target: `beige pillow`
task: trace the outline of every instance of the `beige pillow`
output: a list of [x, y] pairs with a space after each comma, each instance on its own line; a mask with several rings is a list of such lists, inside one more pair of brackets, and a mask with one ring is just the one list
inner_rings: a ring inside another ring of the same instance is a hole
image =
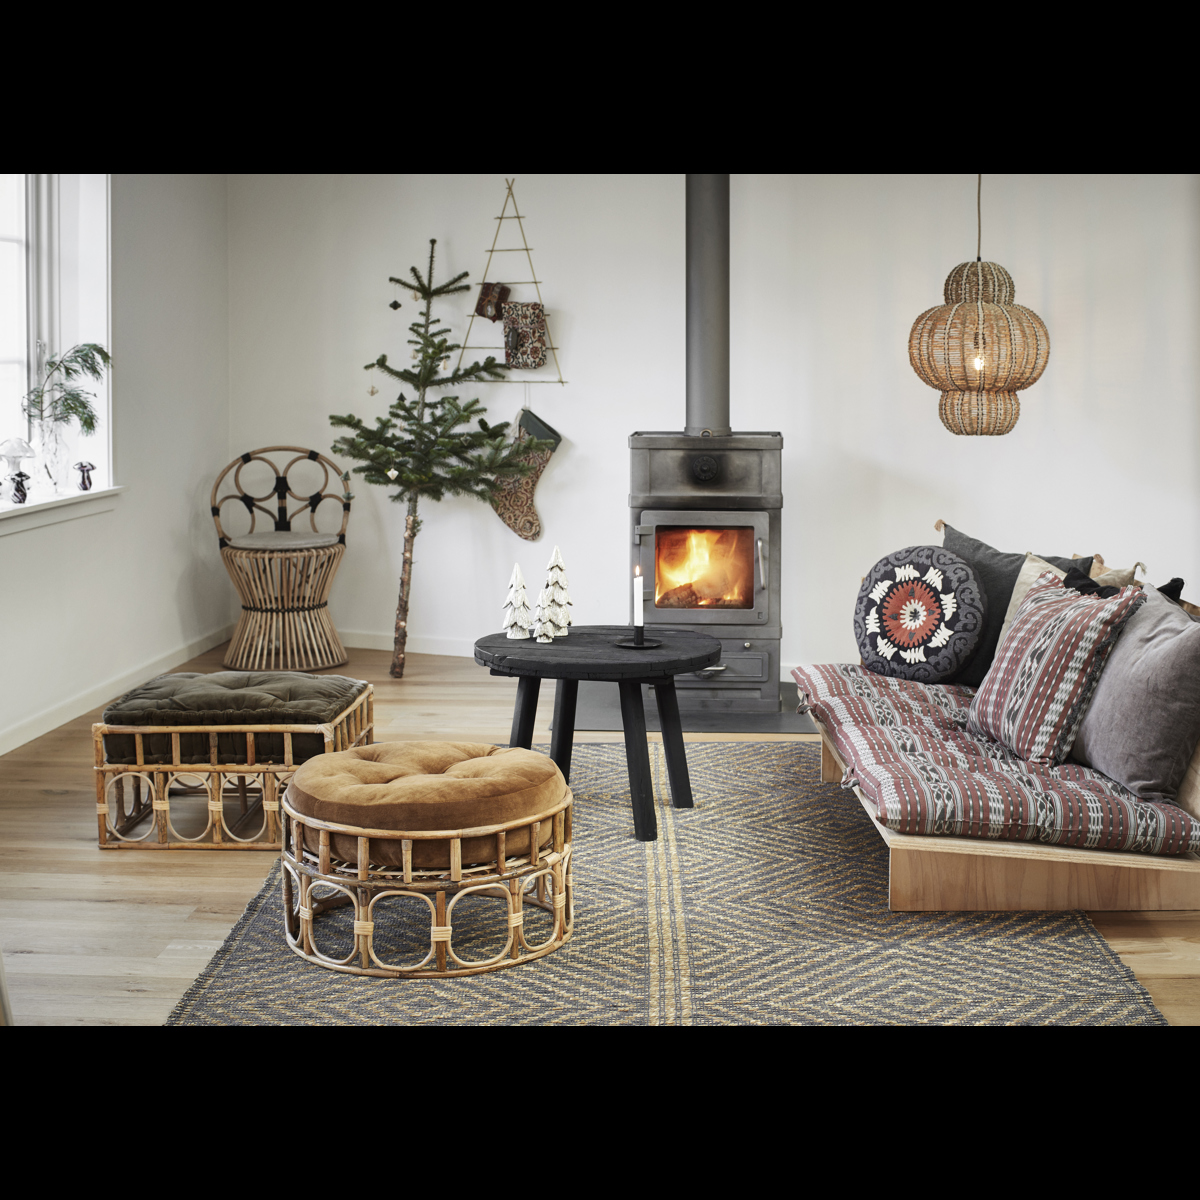
[[1061, 579], [1065, 577], [1066, 572], [1056, 567], [1028, 551], [1017, 578], [1001, 629], [997, 646], [1002, 644], [1019, 608], [1027, 593], [1040, 574], [1048, 570]]
[[[1091, 579], [1101, 586], [1125, 587], [1130, 585], [1141, 586], [1141, 582], [1134, 577], [1139, 566], [1145, 573], [1146, 565], [1138, 561], [1129, 569], [1108, 568], [1101, 554], [1094, 554], [1093, 559], [1093, 564], [1089, 574]], [[1079, 555], [1073, 555], [1072, 558], [1079, 558]]]

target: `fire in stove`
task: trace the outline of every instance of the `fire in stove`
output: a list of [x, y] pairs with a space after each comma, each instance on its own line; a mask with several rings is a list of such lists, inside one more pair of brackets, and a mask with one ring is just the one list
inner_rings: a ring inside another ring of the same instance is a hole
[[684, 526], [660, 526], [656, 528], [655, 551], [655, 607], [683, 609], [710, 608], [750, 609], [754, 606], [754, 531], [752, 527], [699, 528]]

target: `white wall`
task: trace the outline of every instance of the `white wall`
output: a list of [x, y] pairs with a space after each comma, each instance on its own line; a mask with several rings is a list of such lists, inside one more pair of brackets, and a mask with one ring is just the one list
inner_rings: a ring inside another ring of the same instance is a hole
[[789, 578], [796, 617], [785, 623], [784, 660], [855, 659], [850, 617], [860, 578], [877, 558], [904, 545], [941, 541], [931, 528], [936, 517], [1003, 549], [1065, 555], [1100, 551], [1112, 566], [1146, 562], [1152, 583], [1181, 574], [1189, 583], [1184, 595], [1200, 599], [1200, 480], [1197, 429], [1197, 176], [984, 176], [982, 257], [1002, 263], [1014, 277], [1018, 300], [1043, 317], [1051, 335], [1051, 360], [1041, 381], [1022, 395], [1022, 416], [1013, 432], [1001, 438], [953, 436], [937, 420], [937, 394], [919, 381], [907, 362], [907, 334], [916, 315], [941, 301], [944, 278], [955, 264], [975, 257], [975, 176], [734, 176], [733, 262], [735, 410], [738, 422], [758, 423], [777, 413], [785, 433], [785, 535], [793, 554]]
[[[565, 437], [536, 491], [544, 538], [532, 545], [508, 530], [486, 504], [455, 497], [423, 508], [425, 525], [416, 542], [410, 650], [469, 655], [475, 638], [497, 628], [512, 563], [519, 560], [531, 584], [541, 578], [554, 544], [560, 545], [568, 570], [578, 623], [624, 622], [627, 618], [628, 436], [634, 429], [679, 427], [684, 405], [683, 176], [524, 176], [515, 185], [568, 385], [530, 385], [529, 406]], [[416, 264], [424, 271], [431, 237], [438, 238], [439, 280], [467, 269], [478, 282], [506, 192], [503, 175], [480, 176], [233, 176], [230, 185], [231, 433], [234, 452], [274, 443], [308, 444], [327, 452], [336, 435], [327, 415], [350, 412], [365, 418], [383, 414], [396, 391], [362, 366], [382, 354], [411, 363], [407, 327], [418, 315], [410, 294], [387, 283]], [[403, 509], [381, 489], [358, 482], [345, 559], [331, 597], [332, 616], [349, 644], [391, 648], [403, 533]], [[527, 399], [524, 385], [484, 384], [461, 394], [481, 397], [492, 420], [514, 418]], [[452, 296], [440, 310], [460, 341], [472, 299]], [[501, 344], [498, 328], [477, 321], [471, 343]], [[508, 264], [506, 278], [528, 278], [527, 267]], [[512, 299], [535, 299], [529, 287]]]
[[[904, 545], [941, 540], [931, 528], [937, 517], [1004, 549], [1062, 554], [1102, 552], [1111, 565], [1146, 561], [1152, 581], [1182, 574], [1200, 599], [1196, 347], [1197, 184], [1194, 176], [985, 176], [983, 253], [1012, 272], [1018, 298], [1047, 321], [1053, 349], [1044, 379], [1024, 395], [1021, 422], [1004, 438], [956, 438], [937, 419], [937, 397], [907, 365], [907, 336], [914, 317], [938, 302], [948, 270], [975, 255], [975, 176], [744, 176], [732, 178], [732, 421], [736, 429], [780, 429], [785, 436], [785, 662], [856, 658], [850, 618], [860, 578], [877, 558]], [[466, 655], [479, 634], [495, 628], [513, 560], [536, 582], [555, 542], [563, 548], [579, 623], [624, 621], [629, 434], [634, 429], [681, 429], [684, 417], [683, 176], [525, 175], [515, 183], [568, 387], [529, 387], [530, 405], [566, 438], [537, 488], [544, 540], [524, 543], [473, 499], [429, 505], [417, 544], [410, 649]], [[504, 195], [502, 176], [234, 176], [229, 189], [232, 451], [282, 440], [329, 449], [331, 412], [382, 413], [392, 393], [360, 368], [382, 352], [406, 360], [405, 329], [417, 306], [386, 280], [426, 261], [428, 237], [437, 237], [442, 272], [479, 275]], [[402, 513], [379, 489], [359, 484], [345, 561], [330, 606], [351, 644], [389, 646], [400, 562]], [[522, 386], [480, 385], [491, 419], [513, 417], [526, 399]], [[468, 299], [460, 296], [441, 308], [456, 336], [465, 330]]]
[[114, 176], [111, 191], [112, 430], [115, 481], [128, 487], [109, 512], [0, 537], [0, 654], [6, 684], [0, 695], [0, 753], [12, 748], [227, 637], [237, 607], [220, 561], [207, 503], [215, 468], [228, 458], [228, 306], [225, 180], [220, 176]]
[[[855, 657], [850, 615], [861, 575], [886, 551], [935, 539], [936, 517], [1006, 549], [1104, 554], [1111, 564], [1148, 563], [1152, 581], [1182, 575], [1200, 599], [1200, 448], [1197, 435], [1197, 184], [1195, 176], [985, 176], [983, 254], [1011, 270], [1019, 300], [1046, 319], [1053, 345], [1047, 374], [1024, 395], [1021, 422], [1003, 439], [953, 437], [937, 421], [937, 396], [912, 374], [905, 349], [912, 319], [939, 300], [945, 274], [974, 253], [974, 176], [733, 176], [733, 426], [781, 430], [785, 437], [785, 664]], [[391, 393], [361, 367], [383, 352], [402, 359], [415, 304], [386, 280], [426, 261], [429, 236], [439, 238], [439, 277], [466, 269], [478, 280], [505, 190], [502, 176], [115, 176], [112, 189], [113, 423], [115, 481], [129, 486], [113, 512], [0, 538], [0, 653], [7, 685], [0, 703], [0, 751], [24, 741], [227, 636], [237, 610], [206, 511], [212, 478], [236, 451], [275, 442], [331, 446], [330, 412], [382, 413]], [[528, 403], [565, 436], [537, 490], [545, 537], [531, 545], [508, 531], [485, 504], [456, 498], [428, 507], [417, 544], [411, 649], [465, 655], [478, 634], [495, 628], [513, 560], [536, 582], [555, 542], [563, 548], [580, 623], [624, 621], [629, 432], [682, 427], [684, 397], [683, 176], [523, 175], [516, 185], [568, 387], [530, 386]], [[361, 483], [332, 613], [351, 644], [390, 646], [400, 561], [402, 508]], [[523, 385], [479, 386], [491, 419], [512, 418], [527, 399]], [[465, 329], [466, 297], [442, 308], [457, 335]]]

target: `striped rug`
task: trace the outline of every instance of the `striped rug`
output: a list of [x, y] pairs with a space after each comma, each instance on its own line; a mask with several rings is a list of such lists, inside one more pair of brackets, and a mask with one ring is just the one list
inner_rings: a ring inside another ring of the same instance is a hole
[[1150, 998], [1082, 913], [891, 913], [887, 907], [888, 854], [855, 798], [835, 785], [820, 784], [818, 745], [781, 743], [692, 743], [687, 747], [697, 808], [672, 810], [660, 745], [651, 745], [661, 838], [652, 844], [633, 840], [623, 745], [579, 744], [574, 756], [576, 928], [571, 943], [543, 959], [498, 972], [451, 980], [382, 980], [345, 976], [302, 961], [287, 949], [282, 937], [278, 868], [167, 1022], [172, 1025], [1129, 1025], [1166, 1025]]

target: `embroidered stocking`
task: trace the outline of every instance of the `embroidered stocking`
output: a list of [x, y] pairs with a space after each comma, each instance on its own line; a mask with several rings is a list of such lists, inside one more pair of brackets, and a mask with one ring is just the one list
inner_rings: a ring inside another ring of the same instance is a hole
[[552, 448], [529, 454], [525, 459], [535, 467], [527, 477], [499, 481], [497, 494], [492, 502], [494, 509], [507, 526], [525, 540], [536, 541], [542, 534], [541, 523], [534, 504], [534, 493], [539, 479], [561, 439], [561, 435], [526, 408], [518, 416], [518, 440], [523, 441], [530, 437], [554, 442]]

